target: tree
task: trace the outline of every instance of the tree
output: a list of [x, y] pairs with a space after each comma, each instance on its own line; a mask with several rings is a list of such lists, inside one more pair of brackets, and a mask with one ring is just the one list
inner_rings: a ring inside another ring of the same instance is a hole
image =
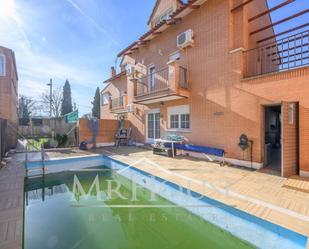
[[63, 87], [63, 98], [61, 106], [61, 115], [65, 115], [72, 112], [73, 111], [72, 100], [71, 93], [71, 89], [70, 84], [68, 80], [67, 79]]
[[94, 101], [92, 103], [93, 107], [92, 109], [92, 113], [93, 117], [95, 117], [99, 119], [100, 119], [100, 93], [99, 86], [96, 90], [94, 98]]
[[22, 119], [29, 119], [29, 118], [34, 111], [35, 111], [37, 102], [33, 99], [33, 98], [22, 95], [21, 95], [19, 99], [18, 108], [18, 117]]
[[[57, 88], [53, 90], [51, 102], [52, 102], [52, 116], [56, 117], [60, 117], [61, 111], [61, 107], [63, 99], [62, 90], [61, 88]], [[50, 95], [49, 91], [46, 91], [46, 92], [42, 94], [40, 100], [41, 98], [42, 107], [46, 113], [49, 113], [50, 107]]]

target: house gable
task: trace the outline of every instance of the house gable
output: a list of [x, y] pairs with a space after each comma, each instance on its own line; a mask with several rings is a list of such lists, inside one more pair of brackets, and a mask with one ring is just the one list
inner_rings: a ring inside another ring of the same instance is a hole
[[179, 7], [183, 5], [183, 2], [180, 0], [157, 0], [155, 5], [149, 18], [148, 23], [149, 28], [152, 28], [157, 25], [161, 21], [176, 10]]

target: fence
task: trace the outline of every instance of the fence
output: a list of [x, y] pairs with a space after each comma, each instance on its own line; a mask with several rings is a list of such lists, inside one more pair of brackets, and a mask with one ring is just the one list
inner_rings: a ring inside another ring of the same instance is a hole
[[6, 137], [6, 133], [7, 121], [5, 119], [1, 119], [0, 117], [0, 161], [2, 161], [2, 159], [4, 156], [6, 152], [6, 143], [5, 145], [6, 139], [5, 139]]
[[[119, 125], [119, 121], [117, 120], [113, 120], [101, 119], [99, 124], [99, 128], [98, 135], [96, 138], [96, 142], [98, 146], [108, 144], [114, 143], [115, 141], [115, 135], [118, 129]], [[79, 119], [78, 127], [78, 131], [79, 143], [83, 141], [87, 141], [92, 142], [93, 134], [91, 130], [89, 129], [88, 124], [88, 119]], [[125, 127], [129, 127], [129, 122], [125, 120]]]
[[44, 138], [42, 137], [50, 138], [52, 137], [52, 133], [54, 133], [54, 135], [59, 134], [68, 134], [68, 142], [71, 146], [72, 145], [76, 143], [75, 138], [75, 133], [73, 129], [77, 125], [73, 124], [67, 124], [64, 118], [53, 118], [51, 119], [42, 119], [42, 122], [32, 122], [32, 125], [24, 126], [20, 125], [18, 129], [20, 134], [24, 137], [29, 138]]

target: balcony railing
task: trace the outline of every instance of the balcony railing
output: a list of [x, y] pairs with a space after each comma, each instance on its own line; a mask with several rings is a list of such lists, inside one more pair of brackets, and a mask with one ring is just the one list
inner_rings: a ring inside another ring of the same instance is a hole
[[305, 66], [309, 65], [309, 52], [308, 50], [309, 44], [308, 40], [309, 36], [309, 31], [305, 31], [279, 40], [275, 42], [269, 43], [260, 47], [249, 50], [244, 52], [245, 65], [244, 76], [247, 77], [251, 77], [265, 74], [270, 73], [283, 71]]
[[127, 95], [123, 95], [123, 96], [116, 98], [110, 100], [110, 110], [114, 112], [117, 111], [122, 111], [126, 109], [127, 105]]
[[144, 77], [137, 79], [136, 86], [135, 97], [141, 97], [149, 95], [158, 95], [162, 94], [165, 95], [174, 94], [178, 95], [179, 89], [183, 89], [188, 90], [189, 86], [188, 82], [187, 69], [183, 67], [178, 65], [177, 63], [173, 63], [167, 67], [151, 74], [149, 74]]
[[137, 83], [136, 96], [142, 96], [147, 94], [156, 93], [161, 91], [166, 90], [169, 88], [169, 72], [168, 68], [164, 68], [164, 69], [158, 71], [152, 74], [149, 74], [146, 76], [137, 80]]

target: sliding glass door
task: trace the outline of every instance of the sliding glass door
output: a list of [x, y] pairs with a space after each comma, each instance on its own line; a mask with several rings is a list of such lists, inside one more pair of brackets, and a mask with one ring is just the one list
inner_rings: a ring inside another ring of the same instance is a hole
[[160, 112], [152, 112], [147, 114], [147, 143], [154, 143], [154, 140], [160, 138]]

